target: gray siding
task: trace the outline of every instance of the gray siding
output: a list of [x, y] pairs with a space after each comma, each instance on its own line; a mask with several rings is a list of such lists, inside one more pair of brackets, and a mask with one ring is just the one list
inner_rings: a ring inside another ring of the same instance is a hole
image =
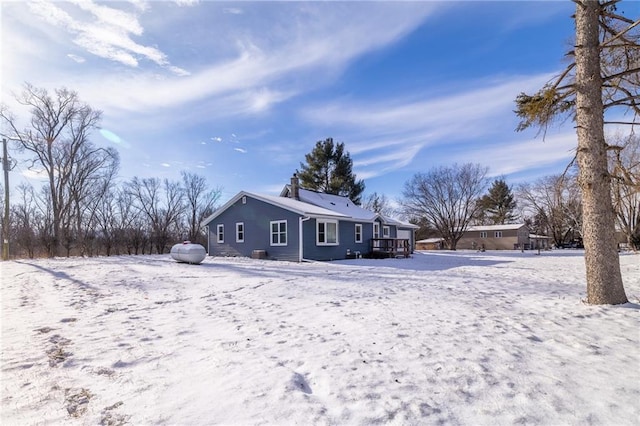
[[[352, 253], [359, 252], [363, 256], [369, 252], [371, 243], [370, 240], [373, 236], [373, 227], [371, 223], [363, 222], [339, 221], [338, 224], [339, 235], [338, 239], [339, 245], [335, 246], [327, 246], [317, 245], [316, 227], [317, 223], [316, 219], [311, 219], [304, 222], [303, 228], [304, 242], [304, 246], [303, 258], [313, 260], [328, 260], [345, 259], [348, 249]], [[359, 222], [362, 226], [362, 243], [355, 243], [355, 224]]]
[[[246, 204], [242, 204], [242, 197], [209, 223], [209, 254], [213, 256], [251, 256], [252, 250], [265, 250], [268, 258], [282, 260], [298, 261], [299, 253], [298, 249], [299, 241], [299, 219], [300, 215], [281, 208], [247, 196]], [[271, 238], [270, 221], [287, 220], [287, 246], [271, 246]], [[244, 223], [244, 242], [236, 242], [236, 225], [239, 221]], [[217, 243], [217, 224], [224, 224], [225, 237], [223, 243]]]

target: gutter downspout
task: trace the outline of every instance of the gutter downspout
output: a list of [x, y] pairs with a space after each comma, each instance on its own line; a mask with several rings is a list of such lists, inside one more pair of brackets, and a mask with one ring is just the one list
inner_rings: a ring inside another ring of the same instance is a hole
[[300, 217], [299, 220], [299, 262], [304, 262], [302, 261], [311, 262], [311, 260], [303, 258], [303, 222], [304, 222], [311, 219], [311, 217]]
[[210, 255], [210, 238], [209, 225], [206, 226], [207, 238], [207, 255]]

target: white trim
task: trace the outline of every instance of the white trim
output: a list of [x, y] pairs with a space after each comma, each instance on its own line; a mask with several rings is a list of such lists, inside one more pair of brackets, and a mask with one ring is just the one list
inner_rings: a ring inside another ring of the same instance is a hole
[[373, 238], [380, 238], [380, 226], [379, 222], [374, 222], [373, 225]]
[[311, 261], [304, 258], [303, 247], [304, 243], [303, 238], [303, 222], [304, 222], [311, 219], [311, 217], [299, 217], [299, 262], [306, 261]]
[[487, 238], [487, 231], [480, 231], [480, 238], [483, 239]]
[[356, 223], [354, 229], [355, 239], [355, 243], [362, 243], [363, 241], [363, 225], [360, 223]]
[[217, 243], [224, 243], [224, 224], [217, 224], [216, 229], [216, 239]]
[[386, 226], [386, 225], [382, 227], [382, 232], [383, 238], [390, 238], [390, 226]]
[[[287, 246], [288, 240], [288, 231], [287, 220], [278, 220], [276, 221], [270, 221], [270, 246]], [[284, 243], [281, 241], [282, 231], [279, 224], [283, 224], [283, 222], [285, 226], [284, 233]], [[273, 225], [275, 224], [279, 225], [277, 230], [274, 234]], [[274, 236], [277, 236], [278, 242], [274, 244]]]
[[495, 231], [494, 233], [494, 237], [497, 238], [502, 238], [503, 234], [502, 235], [502, 231]]
[[[337, 220], [317, 219], [316, 222], [316, 246], [335, 246], [339, 245], [339, 224]], [[335, 241], [331, 242], [327, 242], [329, 234], [327, 225], [335, 225]], [[320, 241], [320, 225], [323, 225], [323, 229], [324, 241]]]
[[[236, 225], [236, 243], [242, 243], [244, 242], [245, 230], [244, 222], [238, 222], [234, 225]], [[240, 234], [242, 234], [242, 238], [240, 238]], [[242, 228], [241, 230], [238, 228]]]

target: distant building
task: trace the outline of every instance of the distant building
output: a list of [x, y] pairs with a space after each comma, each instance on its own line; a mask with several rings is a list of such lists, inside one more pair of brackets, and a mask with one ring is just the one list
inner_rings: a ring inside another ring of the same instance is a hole
[[439, 250], [443, 249], [444, 245], [444, 238], [428, 238], [416, 241], [416, 250]]
[[531, 249], [530, 232], [526, 224], [506, 224], [504, 225], [469, 226], [457, 244], [457, 249], [486, 250], [500, 250]]

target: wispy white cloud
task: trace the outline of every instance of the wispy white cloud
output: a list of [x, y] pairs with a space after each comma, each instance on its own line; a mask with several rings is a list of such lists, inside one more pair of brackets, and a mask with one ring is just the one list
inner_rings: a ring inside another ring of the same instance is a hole
[[567, 131], [550, 137], [521, 140], [510, 139], [499, 144], [491, 144], [480, 147], [470, 147], [465, 153], [454, 156], [454, 160], [459, 162], [472, 160], [489, 166], [489, 172], [491, 176], [498, 176], [512, 174], [526, 170], [540, 168], [558, 162], [564, 162], [568, 165], [576, 154], [577, 141], [575, 132]]
[[[305, 109], [300, 114], [310, 123], [337, 128], [342, 133], [348, 135], [352, 140], [349, 145], [349, 150], [355, 157], [354, 165], [359, 177], [370, 178], [406, 167], [424, 150], [431, 147], [473, 144], [479, 139], [494, 135], [498, 140], [505, 139], [505, 123], [513, 125], [508, 130], [507, 143], [511, 143], [515, 117], [512, 111], [517, 94], [540, 86], [550, 78], [552, 74], [533, 75], [478, 81], [466, 91], [455, 92], [431, 98], [426, 94], [419, 98], [415, 96], [381, 100], [377, 102], [334, 102]], [[553, 161], [553, 155], [547, 155], [548, 161]], [[462, 150], [467, 156], [468, 150]]]
[[247, 153], [248, 151], [246, 149], [242, 148], [234, 148], [234, 150], [243, 154]]
[[39, 170], [31, 169], [27, 169], [23, 171], [22, 171], [21, 175], [25, 178], [31, 180], [43, 181], [48, 179], [48, 177], [47, 172], [43, 169]]
[[[95, 18], [88, 23], [72, 17], [54, 3], [42, 1], [39, 16], [75, 35], [74, 42], [95, 54], [139, 69], [137, 73], [100, 75], [101, 86], [96, 87], [94, 74], [89, 70], [74, 81], [74, 86], [84, 97], [104, 110], [126, 114], [131, 112], [156, 113], [160, 110], [215, 98], [216, 102], [210, 102], [210, 113], [202, 109], [202, 114], [224, 114], [229, 115], [261, 113], [291, 98], [330, 83], [349, 64], [362, 55], [393, 43], [417, 27], [434, 9], [435, 5], [424, 3], [404, 3], [391, 5], [386, 3], [343, 3], [327, 5], [320, 3], [283, 3], [268, 9], [268, 15], [255, 22], [253, 16], [241, 14], [243, 20], [230, 28], [225, 40], [234, 40], [236, 52], [234, 56], [217, 57], [210, 48], [202, 56], [208, 60], [191, 67], [193, 71], [188, 77], [182, 68], [173, 68], [164, 52], [155, 47], [134, 42], [132, 38], [143, 30], [134, 12], [129, 12], [119, 25], [112, 24], [115, 18], [108, 10], [110, 6], [84, 6]], [[156, 70], [140, 67], [143, 58], [173, 71], [176, 76], [158, 74]]]
[[199, 3], [199, 0], [174, 0], [175, 3], [179, 6], [193, 6]]
[[68, 54], [67, 57], [78, 63], [83, 63], [86, 61], [85, 58], [82, 57], [78, 55], [72, 54]]
[[[187, 71], [171, 65], [165, 54], [157, 48], [136, 43], [131, 36], [141, 36], [144, 30], [135, 14], [109, 6], [99, 5], [91, 1], [73, 0], [60, 4], [45, 0], [38, 0], [29, 3], [29, 8], [34, 15], [54, 26], [62, 28], [74, 36], [73, 42], [91, 54], [132, 67], [138, 67], [140, 58], [146, 59], [168, 69], [178, 75], [188, 75]], [[83, 12], [89, 12], [89, 19]], [[64, 4], [67, 10], [63, 9]]]
[[228, 14], [239, 15], [244, 13], [243, 9], [235, 7], [228, 7], [223, 9], [223, 13]]

